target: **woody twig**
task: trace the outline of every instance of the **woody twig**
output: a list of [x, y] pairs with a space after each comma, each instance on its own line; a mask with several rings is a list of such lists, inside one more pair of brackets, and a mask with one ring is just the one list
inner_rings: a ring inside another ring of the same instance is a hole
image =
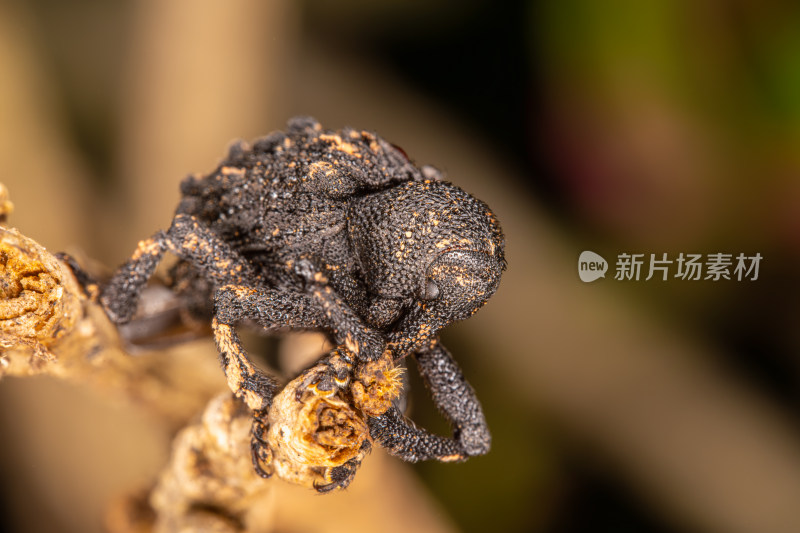
[[[306, 529], [317, 516], [327, 516], [319, 531], [367, 531], [379, 521], [390, 530], [447, 531], [451, 528], [435, 510], [421, 488], [400, 467], [380, 453], [371, 455], [369, 473], [361, 477], [359, 484], [341, 494], [319, 498], [308, 487], [319, 481], [320, 468], [293, 463], [294, 455], [272, 442], [275, 470], [289, 472], [295, 486], [272, 479], [265, 480], [255, 474], [250, 456], [251, 412], [243, 402], [227, 392], [220, 372], [216, 386], [199, 386], [185, 376], [197, 362], [181, 365], [162, 352], [132, 356], [128, 353], [118, 331], [98, 305], [84, 293], [69, 267], [39, 244], [12, 228], [0, 227], [0, 376], [49, 375], [102, 389], [111, 396], [137, 402], [158, 415], [176, 433], [170, 460], [151, 489], [119, 498], [109, 510], [105, 524], [111, 532], [187, 531], [232, 532], [249, 531], [268, 532], [294, 524]], [[318, 436], [319, 452], [342, 455], [342, 450], [330, 448], [329, 433], [350, 435], [351, 425], [321, 430], [316, 416], [338, 405], [334, 399], [303, 411], [281, 409], [280, 395], [269, 415], [269, 423], [299, 429], [294, 437], [311, 442]], [[0, 183], [0, 220], [5, 222], [12, 208], [6, 189]], [[282, 393], [294, 395], [305, 374], [299, 375]], [[356, 517], [330, 511], [349, 507], [362, 509]], [[416, 508], [415, 514], [396, 511], [405, 508]], [[202, 409], [201, 419], [186, 425]], [[296, 513], [300, 509], [315, 508], [315, 512]], [[355, 449], [363, 442], [354, 435]]]

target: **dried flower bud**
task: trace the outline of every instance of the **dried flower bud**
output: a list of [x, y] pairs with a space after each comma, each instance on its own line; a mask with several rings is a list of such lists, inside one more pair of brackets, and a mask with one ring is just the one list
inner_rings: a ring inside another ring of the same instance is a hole
[[71, 330], [82, 315], [79, 293], [74, 279], [59, 261], [38, 244], [15, 230], [0, 227], [0, 344], [5, 348], [27, 346], [33, 348], [37, 355], [46, 356], [49, 352], [48, 348]]
[[364, 417], [336, 393], [329, 396], [321, 396], [309, 390], [300, 390], [309, 373], [324, 371], [324, 365], [317, 365], [299, 376], [285, 387], [274, 399], [268, 415], [269, 426], [268, 440], [273, 452], [273, 471], [282, 479], [298, 484], [311, 487], [328, 483], [330, 469], [343, 465], [354, 458], [359, 460], [369, 446], [364, 446], [365, 441], [372, 443]]

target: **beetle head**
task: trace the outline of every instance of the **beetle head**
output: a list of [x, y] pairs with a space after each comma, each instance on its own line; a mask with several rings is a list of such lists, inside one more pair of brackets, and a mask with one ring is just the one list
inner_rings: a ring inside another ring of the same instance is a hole
[[426, 180], [408, 182], [379, 192], [358, 197], [351, 203], [348, 218], [351, 245], [360, 261], [365, 283], [369, 291], [385, 299], [419, 301], [436, 322], [443, 325], [469, 316], [482, 306], [497, 288], [501, 273], [505, 266], [503, 234], [496, 217], [484, 203], [457, 187], [444, 181]]

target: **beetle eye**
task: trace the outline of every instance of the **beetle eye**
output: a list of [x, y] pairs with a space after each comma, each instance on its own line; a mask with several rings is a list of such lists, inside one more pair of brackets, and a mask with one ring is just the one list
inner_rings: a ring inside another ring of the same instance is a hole
[[432, 300], [438, 297], [440, 291], [438, 286], [432, 281], [428, 281], [426, 285], [425, 291], [423, 297], [424, 300]]

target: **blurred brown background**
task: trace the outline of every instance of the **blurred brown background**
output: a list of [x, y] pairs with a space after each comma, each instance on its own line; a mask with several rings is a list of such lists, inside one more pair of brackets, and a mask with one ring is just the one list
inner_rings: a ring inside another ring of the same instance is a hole
[[[110, 267], [124, 260], [139, 240], [168, 225], [185, 174], [211, 170], [233, 138], [252, 138], [279, 128], [294, 114], [312, 114], [328, 128], [354, 127], [374, 130], [491, 205], [506, 229], [509, 267], [497, 296], [476, 317], [447, 331], [445, 340], [483, 400], [495, 440], [491, 454], [460, 465], [423, 464], [411, 467], [450, 528], [464, 531], [621, 532], [800, 532], [799, 331], [800, 189], [800, 7], [794, 2], [653, 0], [649, 2], [569, 0], [555, 2], [292, 0], [176, 1], [0, 1], [0, 182], [6, 183], [16, 207], [11, 223], [52, 250], [78, 250]], [[98, 531], [108, 498], [150, 482], [169, 454], [169, 436], [135, 407], [51, 379], [0, 382], [1, 515], [18, 531]], [[764, 257], [758, 281], [615, 281], [613, 260], [620, 253], [759, 253]], [[588, 248], [612, 262], [607, 279], [584, 285], [576, 275], [577, 256]], [[416, 382], [413, 418], [430, 428], [445, 430]]]

